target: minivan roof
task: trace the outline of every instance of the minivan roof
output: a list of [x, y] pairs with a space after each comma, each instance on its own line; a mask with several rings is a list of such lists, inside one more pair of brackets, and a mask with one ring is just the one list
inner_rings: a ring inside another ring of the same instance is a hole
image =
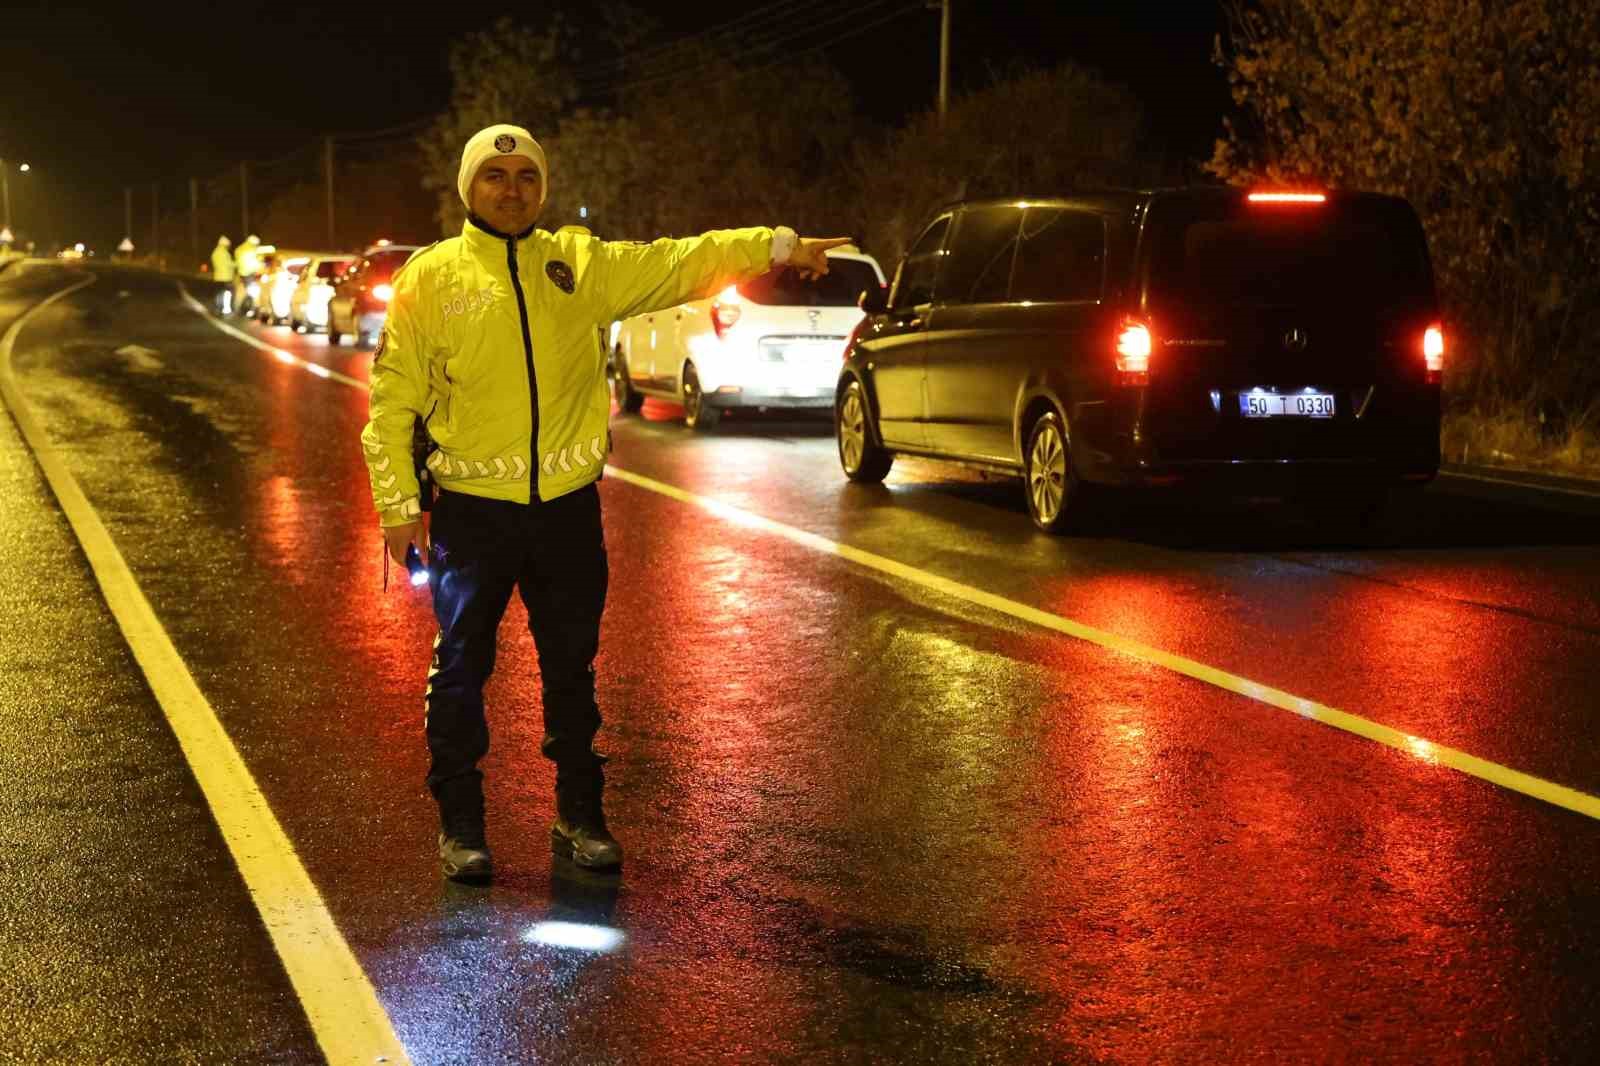
[[[1151, 201], [1214, 201], [1220, 199], [1240, 200], [1254, 190], [1238, 186], [1218, 185], [1194, 185], [1139, 188], [1103, 188], [1043, 194], [967, 199], [948, 202], [937, 209], [930, 218], [955, 209], [1010, 205], [1044, 205], [1074, 206], [1117, 212]], [[1400, 198], [1384, 194], [1354, 190], [1327, 190], [1325, 194], [1330, 200], [1396, 200]]]

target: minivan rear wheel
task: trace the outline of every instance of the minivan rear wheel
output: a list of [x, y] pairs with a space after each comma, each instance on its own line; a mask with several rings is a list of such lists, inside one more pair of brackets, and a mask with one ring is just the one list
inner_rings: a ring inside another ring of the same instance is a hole
[[1030, 516], [1038, 528], [1049, 533], [1065, 532], [1079, 517], [1082, 487], [1073, 471], [1069, 447], [1061, 419], [1054, 411], [1039, 416], [1030, 430], [1025, 455], [1025, 495]]
[[877, 483], [882, 481], [892, 466], [893, 456], [876, 443], [862, 387], [859, 381], [851, 381], [836, 409], [835, 422], [837, 445], [843, 471], [850, 480], [862, 483]]

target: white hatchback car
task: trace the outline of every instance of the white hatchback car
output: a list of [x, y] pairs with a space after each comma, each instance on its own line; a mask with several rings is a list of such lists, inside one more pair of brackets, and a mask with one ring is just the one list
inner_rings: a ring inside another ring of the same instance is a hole
[[873, 257], [849, 249], [829, 251], [829, 274], [809, 281], [784, 266], [708, 298], [624, 320], [612, 328], [612, 375], [614, 396], [622, 411], [637, 412], [648, 395], [682, 404], [689, 427], [706, 430], [717, 424], [724, 410], [735, 408], [780, 408], [831, 412], [846, 339], [864, 316], [857, 303], [864, 290], [884, 288], [884, 273]]
[[328, 305], [334, 294], [334, 285], [340, 276], [356, 261], [356, 257], [346, 254], [324, 254], [315, 256], [300, 274], [297, 284], [290, 298], [288, 318], [291, 326], [298, 332], [325, 331], [329, 323]]

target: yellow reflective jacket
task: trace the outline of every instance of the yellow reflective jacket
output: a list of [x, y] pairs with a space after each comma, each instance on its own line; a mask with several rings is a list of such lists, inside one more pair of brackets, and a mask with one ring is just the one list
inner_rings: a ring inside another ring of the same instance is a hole
[[259, 274], [261, 265], [261, 257], [258, 250], [259, 246], [245, 241], [237, 248], [235, 254], [235, 262], [236, 274], [241, 277], [251, 277]]
[[219, 244], [213, 248], [211, 257], [212, 273], [215, 280], [225, 282], [233, 282], [235, 275], [235, 265], [233, 255], [226, 246]]
[[[413, 421], [422, 417], [437, 448], [428, 462], [431, 475], [443, 489], [527, 504], [536, 478], [539, 499], [552, 500], [598, 479], [609, 448], [610, 401], [597, 331], [613, 321], [686, 302], [770, 269], [773, 231], [765, 227], [707, 232], [699, 236], [644, 244], [602, 241], [585, 233], [535, 231], [520, 239], [500, 237], [466, 222], [461, 237], [444, 240], [416, 253], [392, 278], [393, 292], [371, 373], [370, 419], [361, 436], [375, 504], [384, 526], [414, 521], [420, 500], [412, 459]], [[537, 441], [532, 399], [537, 396]]]

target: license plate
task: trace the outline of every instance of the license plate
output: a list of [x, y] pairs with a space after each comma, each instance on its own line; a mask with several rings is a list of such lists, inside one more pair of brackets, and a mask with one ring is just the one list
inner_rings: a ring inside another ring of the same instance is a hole
[[815, 364], [830, 361], [837, 364], [841, 356], [845, 338], [796, 339], [785, 341], [761, 341], [762, 354], [767, 361], [777, 363]]
[[1336, 410], [1335, 395], [1328, 393], [1306, 391], [1288, 394], [1274, 394], [1254, 392], [1239, 394], [1240, 414], [1247, 418], [1289, 417], [1294, 418], [1333, 418]]

